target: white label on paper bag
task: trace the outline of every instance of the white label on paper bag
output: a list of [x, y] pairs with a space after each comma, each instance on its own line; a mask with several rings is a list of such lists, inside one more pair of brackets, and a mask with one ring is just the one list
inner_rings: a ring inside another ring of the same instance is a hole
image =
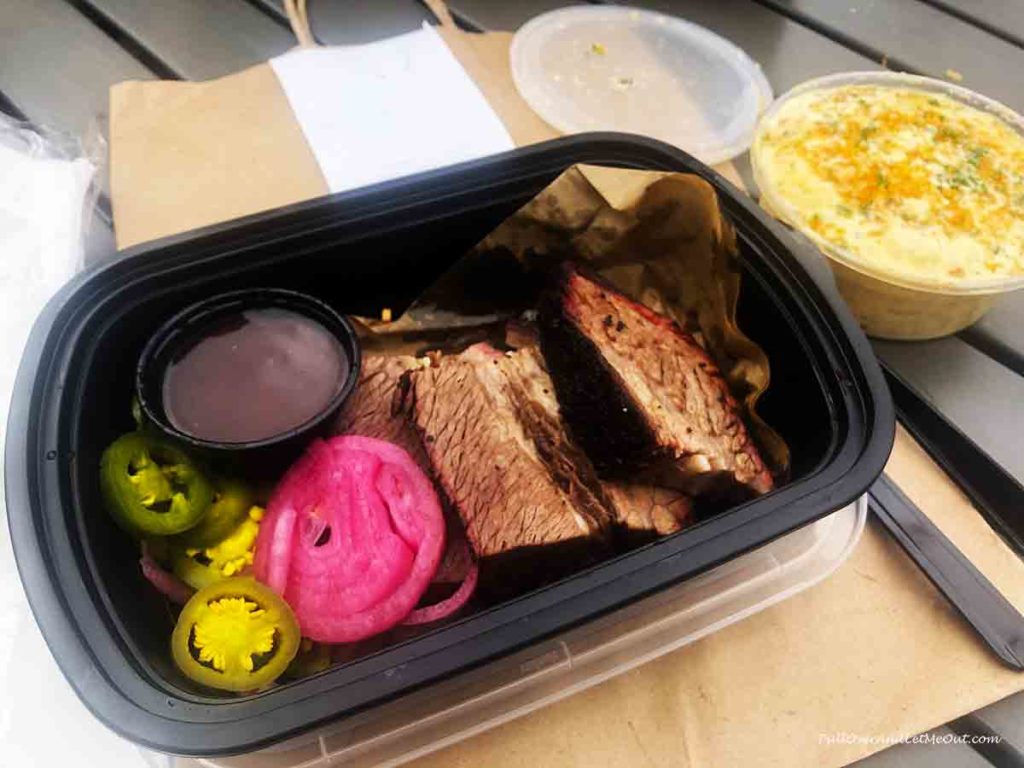
[[342, 191], [511, 149], [515, 146], [504, 126], [478, 88], [436, 32], [427, 24], [420, 30], [366, 45], [294, 50], [270, 61], [332, 192]]

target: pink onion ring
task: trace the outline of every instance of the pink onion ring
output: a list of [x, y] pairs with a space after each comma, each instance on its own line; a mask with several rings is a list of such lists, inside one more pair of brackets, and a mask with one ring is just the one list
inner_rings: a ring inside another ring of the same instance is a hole
[[302, 458], [290, 468], [270, 499], [256, 543], [253, 575], [283, 596], [296, 614], [303, 636], [324, 643], [352, 643], [385, 631], [408, 618], [434, 577], [444, 549], [445, 525], [437, 495], [429, 479], [402, 448], [388, 442], [367, 437], [347, 435], [313, 443]]
[[449, 597], [435, 604], [414, 610], [405, 618], [403, 625], [419, 625], [435, 622], [452, 615], [462, 607], [474, 594], [478, 578], [478, 565], [473, 559], [463, 581], [455, 592]]
[[152, 556], [146, 543], [142, 543], [142, 555], [139, 561], [143, 575], [151, 584], [155, 588], [172, 602], [179, 605], [185, 605], [196, 591], [174, 575], [161, 567]]

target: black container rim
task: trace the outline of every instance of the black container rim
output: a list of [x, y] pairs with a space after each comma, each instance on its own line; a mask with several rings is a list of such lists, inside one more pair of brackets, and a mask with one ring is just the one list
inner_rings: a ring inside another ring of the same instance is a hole
[[[323, 198], [136, 247], [120, 261], [99, 267], [69, 283], [49, 304], [35, 324], [18, 373], [7, 438], [5, 469], [9, 522], [18, 568], [36, 620], [62, 671], [86, 706], [112, 730], [146, 747], [169, 753], [207, 756], [230, 755], [259, 749], [384, 703], [403, 694], [523, 648], [669, 586], [841, 508], [863, 493], [882, 471], [894, 439], [895, 417], [888, 390], [870, 345], [839, 296], [829, 270], [814, 247], [773, 220], [718, 173], [671, 146], [641, 137], [603, 133], [573, 136], [450, 167]], [[711, 184], [740, 236], [774, 256], [747, 264], [787, 288], [787, 314], [814, 345], [815, 363], [846, 423], [827, 460], [806, 477], [694, 527], [541, 589], [351, 664], [250, 697], [215, 702], [151, 680], [125, 658], [123, 644], [89, 582], [92, 576], [75, 562], [81, 555], [63, 517], [70, 482], [58, 458], [62, 440], [60, 406], [72, 347], [81, 342], [84, 323], [117, 299], [120, 290], [150, 278], [225, 262], [260, 244], [283, 242], [341, 222], [361, 226], [364, 234], [387, 228], [388, 217], [423, 220], [474, 210], [483, 192], [560, 171], [579, 162], [700, 174]]]
[[[292, 440], [317, 428], [343, 405], [357, 384], [361, 369], [361, 346], [355, 329], [349, 319], [315, 297], [297, 291], [271, 287], [261, 287], [224, 292], [193, 303], [168, 318], [154, 333], [144, 347], [135, 370], [135, 394], [147, 419], [168, 435], [179, 441], [199, 449], [214, 451], [246, 451], [272, 447]], [[152, 373], [151, 368], [168, 345], [180, 343], [179, 335], [185, 332], [184, 326], [189, 325], [195, 330], [220, 315], [240, 309], [270, 308], [282, 307], [318, 322], [334, 337], [348, 358], [349, 369], [329, 401], [316, 415], [285, 431], [262, 439], [236, 442], [203, 439], [177, 428], [165, 417], [163, 408], [156, 407], [148, 393], [147, 380]]]

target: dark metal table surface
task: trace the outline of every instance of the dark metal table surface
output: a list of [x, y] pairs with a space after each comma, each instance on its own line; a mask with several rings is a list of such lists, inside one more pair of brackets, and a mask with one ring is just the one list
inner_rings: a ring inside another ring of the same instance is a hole
[[[104, 129], [109, 85], [128, 79], [206, 79], [228, 74], [286, 51], [295, 43], [279, 0], [0, 0], [0, 111], [83, 137]], [[804, 80], [836, 71], [885, 68], [960, 79], [965, 85], [1024, 112], [1024, 0], [642, 0], [634, 5], [677, 15], [707, 27], [738, 44], [760, 63], [777, 95]], [[876, 351], [919, 393], [1020, 481], [1024, 474], [1024, 294], [1009, 297], [977, 325], [949, 339], [915, 343], [877, 342]], [[862, 761], [862, 766], [947, 766], [1024, 765], [1024, 697], [1022, 693], [939, 729], [934, 733], [998, 733], [1005, 749], [994, 751], [985, 747], [900, 745]], [[308, 0], [313, 32], [323, 44], [357, 44], [408, 31], [434, 18], [417, 0]], [[515, 29], [532, 16], [566, 4], [552, 0], [450, 0], [456, 20], [467, 29]], [[89, 260], [115, 258], [108, 202], [101, 196], [89, 237]], [[749, 180], [749, 166], [740, 158], [738, 169]]]

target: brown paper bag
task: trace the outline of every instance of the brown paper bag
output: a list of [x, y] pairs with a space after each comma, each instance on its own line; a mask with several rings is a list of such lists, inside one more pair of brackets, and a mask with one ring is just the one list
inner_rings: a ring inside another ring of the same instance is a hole
[[[111, 191], [117, 246], [121, 249], [161, 237], [328, 194], [327, 185], [270, 65], [262, 63], [240, 73], [209, 82], [126, 82], [112, 86], [110, 100]], [[468, 34], [458, 30], [444, 4], [428, 3], [442, 20], [439, 33], [480, 88], [519, 146], [552, 138], [559, 135], [526, 106], [514, 88], [508, 64], [509, 32]], [[288, 3], [298, 40], [313, 46], [302, 3]]]
[[110, 97], [110, 180], [117, 246], [122, 249], [139, 243], [327, 194], [327, 185], [270, 65], [261, 64], [240, 73], [209, 82], [125, 82], [112, 87]]
[[[839, 766], [885, 747], [887, 738], [921, 732], [1024, 688], [1024, 677], [1001, 666], [906, 556], [876, 524], [870, 524], [852, 558], [824, 583], [723, 631], [583, 693], [421, 760], [423, 766], [637, 766]], [[119, 248], [324, 194], [327, 187], [270, 67], [265, 64], [210, 83], [123, 83], [111, 89], [111, 182]], [[900, 431], [887, 472], [1017, 608], [1024, 610], [1024, 565], [993, 532], [967, 500], [912, 439]], [[439, 0], [427, 1], [443, 21], [440, 33], [520, 144], [551, 138], [555, 133], [523, 103], [513, 87], [507, 61], [509, 33], [466, 34], [457, 29]], [[722, 170], [735, 181], [739, 180], [728, 165]]]
[[[237, 74], [207, 82], [129, 81], [111, 87], [110, 110], [111, 191], [117, 247], [121, 249], [154, 239], [328, 194], [326, 183], [270, 65], [261, 64]], [[516, 144], [521, 146], [557, 137], [558, 133], [527, 106], [514, 87], [508, 61], [511, 32], [465, 33], [458, 29], [443, 3], [432, 0], [428, 4], [442, 22], [438, 31], [504, 123]], [[314, 45], [299, 2], [292, 20], [299, 40]], [[716, 169], [739, 186], [739, 177], [730, 163]]]

